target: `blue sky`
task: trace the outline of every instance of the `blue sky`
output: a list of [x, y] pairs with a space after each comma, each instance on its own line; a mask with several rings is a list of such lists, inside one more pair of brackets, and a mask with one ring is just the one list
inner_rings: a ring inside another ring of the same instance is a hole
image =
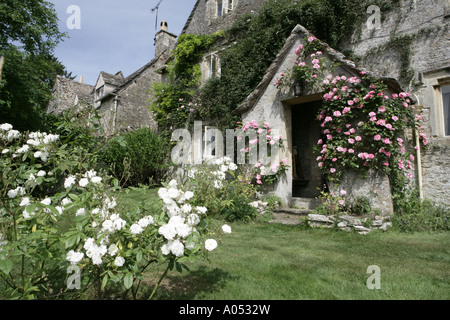
[[[121, 70], [126, 77], [144, 65], [154, 57], [154, 43], [156, 12], [152, 12], [152, 8], [156, 7], [160, 0], [47, 0], [53, 3], [58, 15], [60, 31], [68, 33], [68, 38], [59, 44], [55, 51], [55, 55], [64, 66], [78, 79], [83, 75], [83, 82], [94, 85], [100, 71], [115, 73]], [[159, 6], [157, 32], [161, 19], [168, 22], [169, 31], [179, 36], [195, 4], [196, 0], [162, 0]], [[68, 8], [73, 4], [80, 8], [80, 29], [69, 29], [66, 22], [72, 16], [72, 12], [67, 13]]]

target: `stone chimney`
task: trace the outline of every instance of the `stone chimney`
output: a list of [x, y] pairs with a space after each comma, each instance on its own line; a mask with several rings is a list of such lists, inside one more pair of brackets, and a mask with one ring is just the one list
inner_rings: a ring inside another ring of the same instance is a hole
[[157, 57], [163, 52], [167, 49], [166, 54], [168, 55], [170, 51], [171, 50], [175, 47], [176, 41], [177, 36], [169, 32], [168, 31], [168, 26], [167, 21], [163, 20], [160, 27], [160, 31], [157, 32], [155, 36], [155, 57]]

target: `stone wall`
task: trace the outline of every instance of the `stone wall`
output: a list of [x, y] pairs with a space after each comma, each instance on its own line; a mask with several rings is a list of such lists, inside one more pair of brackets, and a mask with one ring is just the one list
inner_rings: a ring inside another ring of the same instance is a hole
[[[342, 46], [341, 50], [351, 50], [355, 55], [360, 57], [358, 64], [380, 75], [397, 79], [404, 90], [410, 92], [418, 105], [423, 109], [420, 114], [424, 120], [424, 130], [428, 138], [428, 150], [422, 150], [421, 157], [421, 164], [423, 185], [422, 190], [424, 198], [429, 199], [439, 204], [450, 207], [450, 198], [448, 192], [450, 185], [450, 136], [446, 136], [443, 132], [443, 123], [441, 98], [439, 94], [439, 87], [443, 81], [450, 82], [450, 40], [449, 36], [450, 6], [449, 2], [445, 0], [401, 0], [399, 5], [389, 12], [381, 13], [381, 27], [377, 29], [368, 28], [365, 21]], [[417, 186], [419, 177], [416, 171], [415, 180]], [[419, 167], [416, 162], [415, 168], [417, 172]]]
[[199, 0], [193, 12], [189, 18], [182, 33], [189, 34], [211, 34], [221, 30], [225, 30], [229, 28], [240, 15], [258, 11], [261, 6], [266, 0], [234, 0], [236, 3], [233, 11], [220, 17], [216, 17], [216, 0]]

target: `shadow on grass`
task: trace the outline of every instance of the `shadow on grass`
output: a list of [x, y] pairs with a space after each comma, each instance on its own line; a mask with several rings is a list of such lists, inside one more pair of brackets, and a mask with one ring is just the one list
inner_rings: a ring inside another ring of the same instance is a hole
[[196, 269], [186, 272], [169, 275], [163, 280], [153, 300], [195, 300], [197, 296], [200, 296], [206, 292], [209, 297], [212, 292], [222, 289], [227, 281], [237, 281], [239, 277], [217, 268], [211, 269], [206, 266], [201, 266]]

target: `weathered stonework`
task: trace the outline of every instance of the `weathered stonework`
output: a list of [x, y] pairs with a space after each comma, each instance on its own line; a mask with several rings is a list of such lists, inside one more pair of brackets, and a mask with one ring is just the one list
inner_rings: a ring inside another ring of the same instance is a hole
[[368, 173], [367, 178], [363, 178], [358, 172], [350, 171], [346, 171], [343, 175], [342, 181], [337, 185], [334, 183], [329, 183], [330, 191], [338, 195], [342, 191], [346, 191], [345, 199], [351, 202], [357, 201], [360, 198], [368, 198], [372, 210], [383, 216], [393, 215], [393, 205], [389, 180], [386, 174], [372, 171]]
[[330, 216], [318, 214], [308, 214], [307, 218], [307, 222], [310, 227], [317, 228], [336, 228], [343, 231], [352, 232], [356, 232], [360, 234], [365, 235], [369, 233], [374, 230], [381, 230], [386, 231], [393, 226], [391, 220], [390, 222], [390, 217], [382, 216], [376, 216], [370, 220], [366, 216], [365, 218], [346, 215]]

